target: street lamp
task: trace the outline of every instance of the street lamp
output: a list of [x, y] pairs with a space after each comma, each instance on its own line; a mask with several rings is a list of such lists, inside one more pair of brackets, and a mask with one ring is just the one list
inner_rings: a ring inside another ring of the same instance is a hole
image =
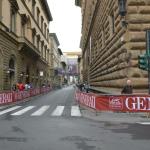
[[24, 72], [21, 72], [20, 75], [20, 82], [23, 82]]
[[44, 74], [43, 71], [38, 72], [40, 73], [40, 88], [41, 86], [41, 78], [42, 78]]

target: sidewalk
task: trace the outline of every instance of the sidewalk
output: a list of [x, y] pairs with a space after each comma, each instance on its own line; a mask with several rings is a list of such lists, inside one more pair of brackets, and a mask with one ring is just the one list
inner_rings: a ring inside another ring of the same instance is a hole
[[[120, 95], [121, 94], [121, 90], [116, 88], [106, 88], [102, 87], [104, 88], [99, 87], [95, 87], [91, 86], [90, 89], [93, 91], [95, 91], [95, 93], [100, 94], [107, 94]], [[148, 94], [148, 90], [147, 89], [145, 90], [134, 89], [133, 94]]]
[[150, 122], [150, 118], [147, 118], [147, 114], [145, 113], [122, 113], [118, 112], [120, 113], [112, 112], [99, 112], [97, 113], [93, 111], [93, 112], [87, 109], [82, 109], [81, 107], [81, 110], [83, 117], [94, 120], [95, 121], [107, 122], [122, 123], [137, 123], [146, 122]]

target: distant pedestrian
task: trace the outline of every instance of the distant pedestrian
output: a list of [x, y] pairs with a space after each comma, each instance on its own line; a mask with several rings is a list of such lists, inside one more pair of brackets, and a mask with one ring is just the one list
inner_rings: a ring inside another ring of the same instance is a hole
[[122, 92], [121, 90], [121, 94], [132, 94], [133, 93], [133, 89], [131, 80], [127, 80], [125, 87], [124, 85]]
[[84, 90], [84, 86], [83, 83], [80, 83], [79, 86], [79, 90], [82, 91]]
[[28, 83], [28, 90], [32, 89], [32, 84], [30, 83]]
[[17, 89], [17, 88], [16, 84], [13, 84], [12, 89], [14, 91], [18, 90]]
[[28, 84], [26, 82], [25, 86], [25, 90], [28, 90]]
[[19, 91], [23, 91], [25, 88], [24, 84], [21, 82], [18, 84], [18, 87]]
[[87, 82], [84, 86], [85, 92], [88, 93], [89, 91], [89, 84]]

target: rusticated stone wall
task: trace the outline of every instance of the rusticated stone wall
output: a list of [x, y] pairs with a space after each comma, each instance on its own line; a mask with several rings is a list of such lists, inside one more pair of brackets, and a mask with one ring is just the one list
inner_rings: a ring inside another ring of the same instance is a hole
[[[128, 23], [126, 27], [121, 25], [122, 19], [120, 15], [119, 16], [118, 1], [116, 0], [108, 0], [94, 1], [92, 6], [90, 5], [88, 0], [85, 0], [82, 6], [82, 14], [83, 18], [82, 29], [81, 47], [83, 51], [83, 75], [84, 81], [89, 80], [90, 85], [94, 87], [117, 91], [120, 92], [127, 79], [131, 79], [136, 92], [140, 92], [147, 91], [147, 72], [143, 71], [138, 68], [138, 55], [145, 53], [146, 47], [146, 39], [145, 37], [147, 29], [150, 29], [150, 0], [127, 0], [127, 13], [124, 20]], [[112, 18], [114, 18], [114, 29], [113, 27]], [[92, 14], [92, 17], [90, 17], [86, 14]], [[91, 11], [91, 13], [88, 12]]]

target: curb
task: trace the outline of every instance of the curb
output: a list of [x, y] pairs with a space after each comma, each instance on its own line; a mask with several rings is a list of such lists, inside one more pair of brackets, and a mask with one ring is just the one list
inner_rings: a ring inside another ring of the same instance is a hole
[[126, 123], [133, 124], [143, 122], [150, 122], [150, 118], [135, 117], [131, 116], [125, 116], [121, 117], [123, 116], [119, 116], [113, 115], [115, 116], [111, 115], [103, 115], [105, 114], [100, 115], [100, 114], [96, 116], [94, 113], [90, 114], [86, 112], [82, 111], [83, 118], [84, 117], [87, 119], [94, 120], [92, 121], [106, 122], [121, 123]]
[[134, 124], [140, 122], [150, 122], [150, 118], [148, 118], [146, 113], [123, 113], [117, 112], [119, 113], [113, 112], [102, 112], [98, 111], [97, 113], [97, 111], [82, 105], [79, 105], [81, 111], [84, 118], [89, 119], [95, 121], [105, 122], [122, 123], [127, 123]]

